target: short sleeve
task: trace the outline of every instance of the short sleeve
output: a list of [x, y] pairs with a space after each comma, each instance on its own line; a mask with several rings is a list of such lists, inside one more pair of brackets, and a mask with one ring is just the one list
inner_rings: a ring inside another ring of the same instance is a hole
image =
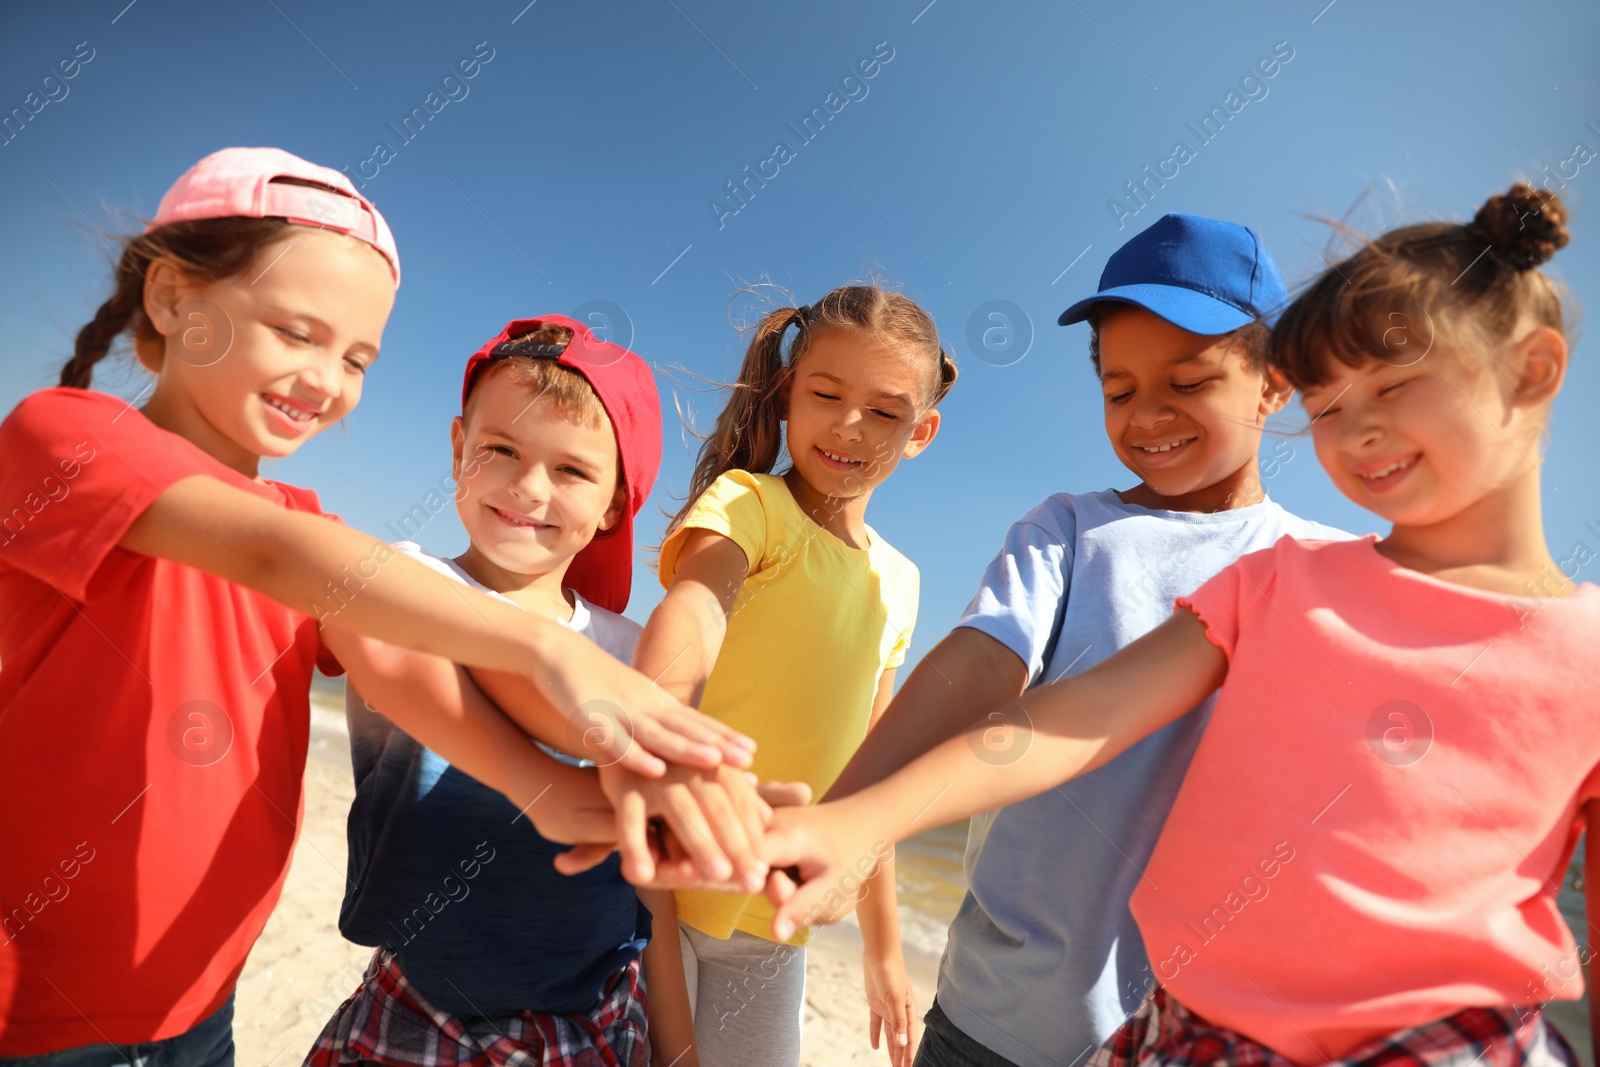
[[1293, 545], [1292, 538], [1281, 538], [1275, 546], [1247, 554], [1217, 573], [1192, 594], [1175, 599], [1175, 608], [1185, 608], [1193, 612], [1204, 625], [1207, 638], [1226, 653], [1231, 662], [1244, 615], [1262, 602], [1269, 602], [1274, 587], [1280, 551], [1284, 545]]
[[977, 629], [1005, 645], [1027, 665], [1030, 684], [1042, 676], [1047, 655], [1061, 621], [1069, 589], [1076, 524], [1075, 514], [1056, 497], [1039, 505], [1009, 528], [1003, 547], [987, 568], [977, 592], [957, 624]]
[[217, 474], [222, 466], [188, 442], [152, 425], [141, 413], [116, 396], [85, 390], [57, 388], [30, 394], [0, 425], [0, 502], [0, 562], [53, 585], [72, 600], [86, 600], [90, 579], [134, 522], [164, 490], [183, 478], [197, 474]]
[[915, 624], [920, 607], [920, 575], [914, 565], [908, 560], [904, 562], [908, 573], [901, 604], [897, 605], [899, 617], [907, 620], [903, 629], [898, 632], [885, 664], [885, 670], [903, 666], [911, 646]]
[[705, 529], [723, 535], [736, 543], [745, 554], [750, 573], [758, 569], [764, 557], [768, 538], [768, 520], [759, 480], [749, 472], [735, 470], [724, 473], [701, 494], [681, 523], [671, 532], [662, 545], [659, 558], [659, 576], [663, 587], [670, 587], [688, 531], [692, 529]]

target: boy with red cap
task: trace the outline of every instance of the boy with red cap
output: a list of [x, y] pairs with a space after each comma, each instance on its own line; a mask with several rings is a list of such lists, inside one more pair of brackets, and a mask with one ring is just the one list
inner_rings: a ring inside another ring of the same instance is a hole
[[[650, 1059], [639, 958], [650, 935], [650, 914], [622, 874], [615, 855], [580, 875], [559, 874], [552, 862], [566, 847], [544, 839], [516, 806], [412, 739], [349, 689], [347, 710], [357, 794], [348, 819], [349, 878], [339, 926], [347, 939], [378, 948], [361, 987], [335, 1013], [307, 1058], [306, 1064], [497, 1065], [513, 1061], [554, 1064], [602, 1062], [641, 1067]], [[622, 662], [629, 662], [641, 627], [620, 615], [630, 593], [634, 518], [650, 490], [661, 459], [661, 413], [651, 371], [639, 355], [597, 339], [580, 322], [556, 315], [513, 322], [469, 359], [463, 381], [463, 412], [451, 424], [457, 509], [471, 541], [465, 553], [447, 560], [406, 541], [395, 548], [444, 574], [582, 633]], [[593, 766], [543, 745], [557, 760]], [[597, 780], [592, 803], [607, 807]]]

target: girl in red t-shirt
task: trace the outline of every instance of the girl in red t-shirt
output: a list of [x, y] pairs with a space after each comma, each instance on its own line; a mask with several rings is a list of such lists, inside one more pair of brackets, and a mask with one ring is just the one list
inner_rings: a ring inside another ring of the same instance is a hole
[[[1285, 312], [1273, 331], [1272, 366], [1301, 392], [1319, 461], [1344, 496], [1393, 524], [1389, 534], [1350, 541], [1280, 541], [1231, 565], [1179, 603], [1172, 619], [1095, 667], [982, 713], [969, 730], [849, 798], [781, 813], [762, 851], [773, 866], [797, 865], [802, 885], [774, 872], [775, 934], [849, 910], [852, 877], [870, 873], [883, 842], [1039, 793], [1110, 762], [1220, 688], [1217, 703], [1130, 905], [1161, 983], [1088, 1063], [1096, 1067], [1196, 1067], [1207, 1064], [1476, 1067], [1572, 1064], [1572, 1050], [1539, 1011], [1541, 1001], [1577, 998], [1590, 951], [1573, 940], [1556, 898], [1580, 835], [1588, 830], [1589, 915], [1600, 913], [1600, 700], [1600, 586], [1572, 580], [1595, 553], [1582, 542], [1562, 559], [1550, 553], [1541, 518], [1540, 448], [1570, 360], [1559, 292], [1538, 267], [1569, 240], [1558, 196], [1521, 184], [1487, 202], [1471, 222], [1412, 225], [1382, 235], [1324, 273]], [[982, 758], [997, 718], [1019, 735], [1005, 760]]]
[[[749, 742], [677, 701], [576, 633], [459, 585], [322, 513], [315, 493], [260, 477], [260, 460], [285, 456], [356, 407], [400, 281], [396, 248], [384, 219], [340, 174], [276, 149], [225, 149], [199, 162], [167, 193], [147, 231], [128, 240], [116, 271], [116, 291], [81, 332], [59, 387], [29, 395], [0, 426], [0, 863], [0, 1058], [71, 1051], [73, 1065], [127, 1063], [119, 1046], [159, 1044], [173, 1065], [232, 1063], [231, 998], [235, 981], [280, 892], [298, 828], [312, 669], [344, 670], [415, 739], [517, 802], [547, 839], [570, 842], [611, 842], [615, 821], [592, 773], [545, 757], [517, 727], [593, 759], [660, 776], [668, 759], [698, 767], [748, 763]], [[679, 809], [659, 813], [677, 831], [676, 870], [724, 871], [727, 856], [754, 866], [747, 841], [760, 805], [739, 776], [724, 776], [738, 819], [712, 819], [715, 843]], [[155, 384], [141, 408], [88, 388], [93, 367], [126, 330]], [[502, 716], [451, 662], [532, 678], [538, 697]]]

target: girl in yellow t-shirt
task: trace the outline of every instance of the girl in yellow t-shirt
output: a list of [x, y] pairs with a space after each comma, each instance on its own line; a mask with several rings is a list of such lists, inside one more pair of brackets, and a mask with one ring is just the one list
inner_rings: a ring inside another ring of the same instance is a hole
[[[809, 307], [775, 309], [757, 327], [729, 402], [700, 451], [686, 507], [674, 518], [660, 553], [660, 577], [668, 591], [639, 640], [634, 665], [680, 698], [758, 741], [752, 770], [764, 780], [805, 781], [817, 797], [825, 793], [889, 702], [895, 674], [909, 646], [918, 604], [917, 569], [865, 524], [867, 502], [903, 458], [917, 457], [934, 439], [941, 417], [936, 409], [957, 376], [929, 314], [906, 297], [869, 286], [845, 286]], [[676, 1006], [676, 1026], [653, 1024], [652, 1045], [670, 1063], [711, 1067], [789, 1067], [799, 1062], [805, 968], [804, 931], [786, 944], [771, 941], [772, 910], [763, 897], [681, 890], [675, 897], [677, 918], [656, 914], [653, 954], [681, 952], [688, 989], [655, 980], [650, 991], [654, 1007]], [[900, 946], [891, 854], [868, 879], [861, 912], [872, 1046], [885, 1026], [895, 1067], [909, 1067], [914, 1006]]]

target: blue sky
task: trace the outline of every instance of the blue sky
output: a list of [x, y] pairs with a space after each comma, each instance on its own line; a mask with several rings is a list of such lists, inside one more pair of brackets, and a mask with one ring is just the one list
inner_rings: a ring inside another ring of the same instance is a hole
[[[53, 380], [78, 328], [110, 292], [104, 234], [123, 233], [196, 158], [225, 145], [277, 145], [360, 178], [397, 233], [406, 277], [361, 406], [347, 424], [266, 473], [313, 488], [349, 522], [378, 534], [448, 472], [448, 432], [464, 358], [510, 318], [583, 309], [658, 367], [668, 419], [665, 466], [639, 536], [651, 542], [686, 485], [694, 447], [671, 414], [675, 395], [709, 422], [716, 402], [690, 374], [727, 379], [742, 355], [740, 286], [770, 280], [809, 302], [840, 283], [874, 276], [925, 304], [963, 368], [936, 444], [878, 491], [868, 520], [923, 570], [918, 654], [951, 626], [1011, 520], [1047, 494], [1133, 485], [1105, 440], [1083, 326], [1056, 327], [1057, 313], [1094, 288], [1105, 259], [1121, 242], [1169, 210], [1215, 215], [1256, 226], [1294, 286], [1317, 271], [1329, 232], [1314, 216], [1344, 217], [1368, 233], [1422, 218], [1462, 218], [1514, 178], [1564, 174], [1574, 242], [1553, 264], [1579, 306], [1600, 307], [1600, 235], [1584, 208], [1600, 181], [1600, 159], [1576, 163], [1574, 145], [1600, 152], [1600, 6], [1578, 2], [1486, 0], [1399, 5], [1360, 0], [1294, 2], [986, 4], [957, 0], [751, 5], [684, 0], [576, 4], [567, 0], [411, 5], [252, 0], [230, 5], [119, 0], [13, 9], [0, 16], [0, 111], [46, 104], [0, 146], [4, 258], [0, 265], [0, 411]], [[1546, 534], [1560, 559], [1580, 540], [1600, 552], [1600, 481], [1584, 426], [1600, 399], [1600, 366], [1581, 340], [1555, 415], [1545, 481]], [[1378, 527], [1333, 491], [1303, 437], [1267, 437], [1262, 452], [1278, 459], [1268, 492], [1294, 511], [1362, 533]], [[1181, 139], [1192, 156], [1141, 204], [1123, 186], [1159, 169]], [[428, 548], [455, 553], [465, 538], [448, 513], [423, 532]], [[98, 386], [133, 397], [143, 382], [127, 368], [100, 374]], [[641, 566], [631, 613], [641, 618], [660, 594]], [[1206, 143], [1190, 127], [1217, 106], [1230, 118]], [[418, 107], [428, 120], [395, 130]], [[1281, 430], [1304, 425], [1295, 405]]]

